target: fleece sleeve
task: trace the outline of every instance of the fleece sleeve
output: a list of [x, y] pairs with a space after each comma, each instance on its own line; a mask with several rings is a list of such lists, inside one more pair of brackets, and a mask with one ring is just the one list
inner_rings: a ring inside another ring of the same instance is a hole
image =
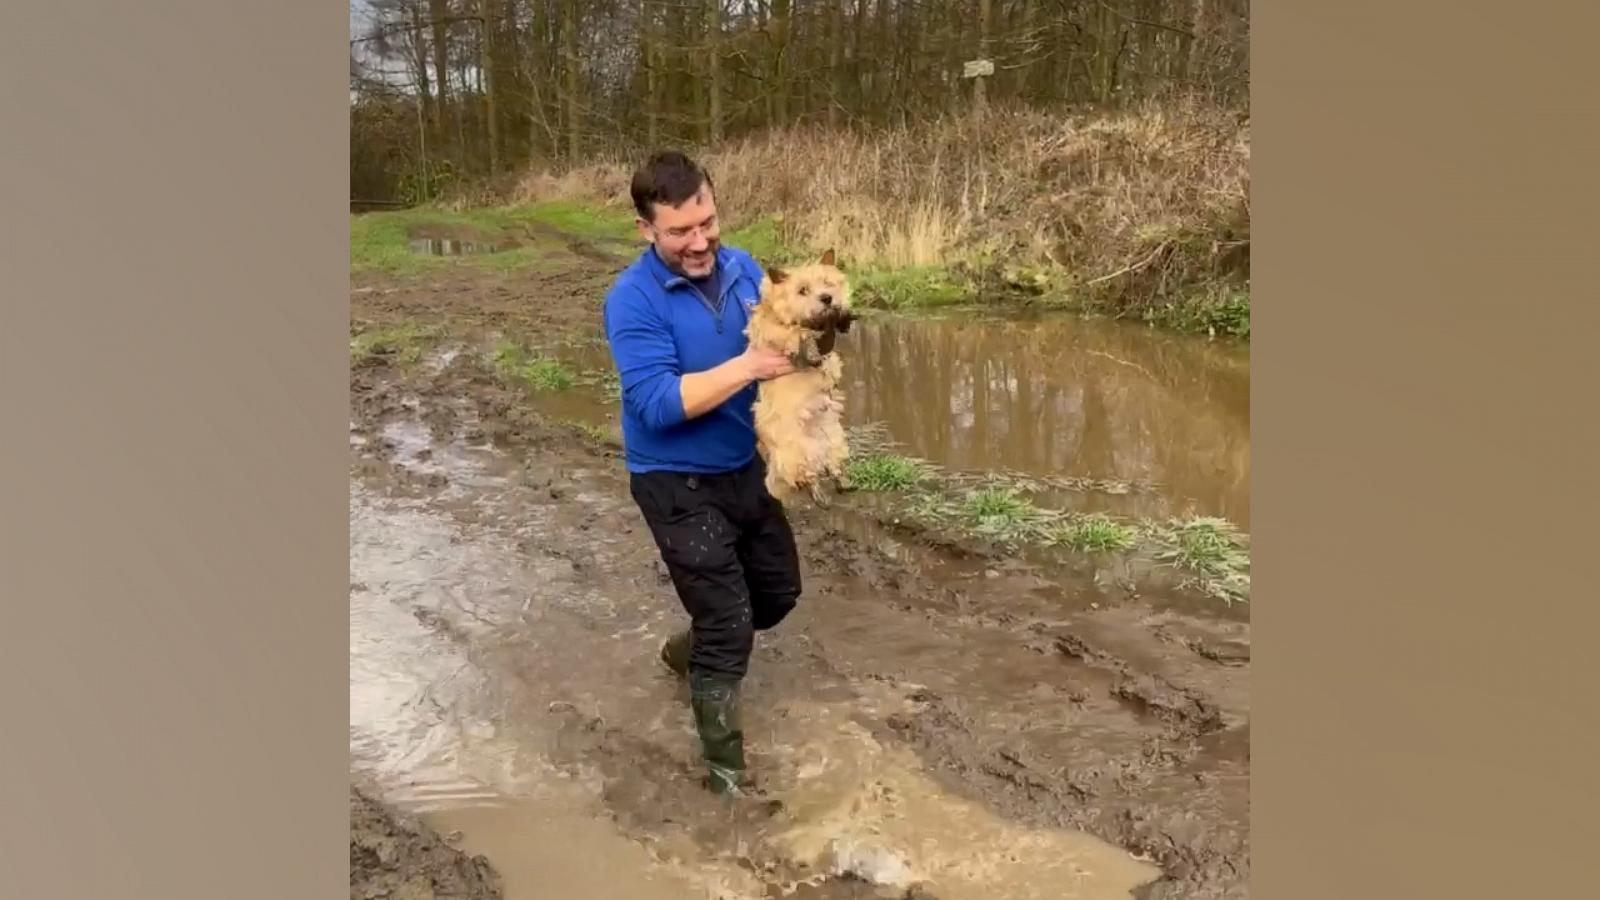
[[680, 385], [682, 374], [670, 328], [637, 290], [626, 286], [618, 286], [605, 300], [604, 323], [609, 345], [621, 382], [623, 403], [631, 414], [651, 430], [663, 430], [686, 420]]

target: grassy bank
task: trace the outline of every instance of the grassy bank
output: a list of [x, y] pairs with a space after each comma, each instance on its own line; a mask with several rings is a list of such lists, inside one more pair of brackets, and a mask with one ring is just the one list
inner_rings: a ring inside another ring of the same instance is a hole
[[[1249, 337], [1249, 123], [1236, 112], [1191, 104], [1150, 105], [1116, 113], [1073, 116], [998, 110], [983, 118], [960, 117], [870, 132], [808, 128], [775, 131], [698, 153], [717, 181], [725, 220], [734, 228], [724, 238], [774, 262], [803, 257], [832, 247], [855, 276], [867, 305], [901, 307], [964, 302], [1019, 302], [1076, 308], [1156, 323], [1174, 329]], [[507, 198], [515, 203], [577, 202], [628, 213], [627, 184], [631, 160], [602, 160], [561, 172], [528, 172]]]
[[[1047, 554], [1136, 556], [1176, 573], [1179, 584], [1228, 604], [1247, 601], [1250, 594], [1249, 538], [1228, 521], [1211, 517], [1190, 517], [1166, 520], [1130, 520], [1099, 513], [1072, 512], [1039, 506], [1029, 495], [1031, 486], [1024, 478], [999, 475], [964, 476], [943, 472], [926, 462], [895, 453], [874, 428], [851, 428], [852, 459], [847, 463], [846, 482], [851, 491], [875, 496], [891, 520], [965, 543], [977, 539], [1008, 552], [1033, 551]], [[1084, 482], [1065, 486], [1085, 492], [1125, 493], [1131, 485]]]
[[[561, 250], [565, 236], [606, 248], [621, 250], [637, 242], [631, 216], [612, 207], [572, 200], [459, 209], [439, 206], [351, 215], [350, 225], [350, 272], [411, 276], [451, 266], [471, 266], [486, 269], [517, 269], [551, 262]], [[414, 247], [413, 242], [441, 238], [470, 242], [489, 252], [474, 252], [461, 255], [436, 255]]]

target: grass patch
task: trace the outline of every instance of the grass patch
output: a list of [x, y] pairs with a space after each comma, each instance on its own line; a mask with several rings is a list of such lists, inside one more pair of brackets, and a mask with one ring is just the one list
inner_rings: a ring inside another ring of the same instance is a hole
[[849, 488], [872, 492], [891, 492], [908, 490], [922, 482], [927, 475], [926, 468], [917, 461], [906, 457], [890, 454], [874, 454], [848, 460], [846, 464], [845, 480]]
[[508, 217], [518, 221], [535, 222], [577, 237], [601, 241], [634, 242], [637, 234], [631, 210], [620, 210], [574, 201], [553, 201], [508, 210]]
[[1151, 307], [1143, 315], [1144, 320], [1172, 330], [1238, 338], [1248, 340], [1250, 336], [1250, 295], [1244, 288], [1210, 288], [1190, 299], [1166, 305]]
[[615, 428], [578, 420], [566, 420], [564, 423], [567, 427], [588, 440], [599, 444], [620, 446], [621, 440]]
[[1250, 560], [1244, 539], [1233, 525], [1225, 520], [1207, 517], [1198, 517], [1171, 522], [1155, 530], [1154, 536], [1163, 546], [1156, 553], [1156, 559], [1192, 573], [1194, 584], [1210, 594], [1228, 602], [1242, 601], [1247, 598], [1250, 585]]
[[[479, 208], [459, 212], [436, 208], [375, 212], [350, 216], [350, 272], [355, 273], [378, 272], [406, 277], [449, 266], [466, 265], [484, 269], [505, 271], [528, 267], [545, 260], [547, 248], [528, 234], [530, 224], [544, 225], [585, 240], [633, 244], [635, 236], [631, 216], [579, 202], [555, 202], [530, 206]], [[520, 245], [495, 252], [440, 257], [411, 249], [412, 236], [426, 230], [459, 234], [464, 238], [488, 242], [516, 240]]]
[[435, 209], [417, 209], [352, 215], [350, 227], [350, 269], [351, 273], [380, 272], [395, 275], [415, 275], [431, 270], [463, 264], [510, 268], [531, 263], [541, 256], [534, 248], [525, 246], [496, 253], [470, 254], [452, 257], [419, 252], [409, 247], [414, 233], [427, 229], [460, 233], [464, 238], [490, 242], [508, 239], [515, 224], [505, 212], [491, 209], [457, 212]]
[[522, 384], [536, 391], [559, 391], [569, 389], [577, 383], [577, 376], [573, 371], [557, 360], [532, 354], [519, 345], [509, 342], [502, 342], [496, 349], [494, 356], [495, 369], [504, 379]]
[[1137, 542], [1137, 531], [1132, 527], [1116, 522], [1104, 515], [1094, 514], [1079, 519], [1054, 530], [1047, 538], [1047, 542], [1080, 552], [1119, 552], [1133, 549]]
[[971, 492], [960, 505], [960, 513], [976, 534], [1010, 544], [1038, 538], [1047, 518], [1031, 501], [1011, 487], [988, 487]]
[[728, 246], [748, 252], [765, 268], [790, 264], [803, 260], [807, 254], [803, 249], [786, 244], [780, 235], [778, 218], [774, 216], [764, 216], [722, 234], [722, 242]]
[[351, 362], [358, 365], [369, 365], [384, 361], [393, 360], [405, 365], [413, 365], [420, 362], [426, 349], [438, 336], [437, 329], [408, 323], [400, 325], [372, 328], [353, 336], [350, 343]]
[[925, 308], [958, 304], [970, 299], [970, 291], [945, 268], [933, 266], [895, 268], [871, 268], [850, 272], [852, 295], [861, 306], [895, 309]]

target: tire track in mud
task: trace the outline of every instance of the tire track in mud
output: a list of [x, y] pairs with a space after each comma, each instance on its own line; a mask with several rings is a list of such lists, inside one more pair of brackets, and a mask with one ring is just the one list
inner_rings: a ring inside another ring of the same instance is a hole
[[[1155, 859], [1165, 874], [1143, 896], [1243, 897], [1248, 877], [1248, 628], [1130, 606], [1091, 611], [1059, 610], [1006, 593], [1009, 579], [939, 580], [939, 555], [882, 533], [867, 539], [834, 526], [827, 513], [793, 511], [808, 579], [800, 611], [775, 635], [764, 635], [749, 693], [773, 705], [770, 735], [832, 707], [858, 710], [850, 722], [883, 749], [913, 752], [946, 791], [1002, 819], [1035, 828], [1077, 828]], [[580, 653], [504, 663], [523, 685], [540, 685], [564, 665], [592, 687], [526, 716], [550, 716], [562, 764], [590, 769], [600, 781], [605, 805], [626, 830], [655, 844], [697, 848], [735, 846], [784, 826], [784, 810], [768, 797], [734, 816], [707, 816], [687, 724], [643, 731], [629, 723], [642, 701], [606, 697], [606, 684], [660, 684], [651, 644], [680, 613], [648, 544], [636, 530], [618, 459], [543, 420], [464, 355], [436, 373], [403, 375], [378, 366], [352, 372], [353, 435], [366, 441], [355, 474], [447, 510], [468, 525], [510, 530], [524, 555], [565, 560], [569, 567], [551, 586], [587, 597], [565, 626], [613, 643], [619, 629], [645, 629], [615, 671]], [[412, 456], [399, 462], [380, 436], [390, 422], [421, 419], [439, 443], [470, 436], [496, 446], [505, 458], [504, 489], [489, 500], [451, 489], [450, 475]], [[768, 883], [795, 888], [808, 876], [779, 850], [758, 848], [730, 860]], [[813, 896], [848, 896], [859, 887], [838, 880], [807, 885]], [[634, 597], [654, 618], [622, 613], [606, 597]], [[675, 718], [656, 696], [653, 721]], [[751, 749], [758, 771], [767, 745], [756, 738]], [[873, 716], [860, 713], [866, 695], [875, 697]], [[806, 744], [804, 729], [794, 725], [792, 742]], [[518, 532], [516, 521], [543, 523]]]

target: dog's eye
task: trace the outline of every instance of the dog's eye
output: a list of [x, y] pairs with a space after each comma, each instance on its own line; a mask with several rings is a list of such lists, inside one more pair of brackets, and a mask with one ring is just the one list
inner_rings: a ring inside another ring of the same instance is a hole
[[807, 286], [800, 286], [798, 293], [802, 296], [808, 296], [810, 293], [810, 288], [807, 284]]

